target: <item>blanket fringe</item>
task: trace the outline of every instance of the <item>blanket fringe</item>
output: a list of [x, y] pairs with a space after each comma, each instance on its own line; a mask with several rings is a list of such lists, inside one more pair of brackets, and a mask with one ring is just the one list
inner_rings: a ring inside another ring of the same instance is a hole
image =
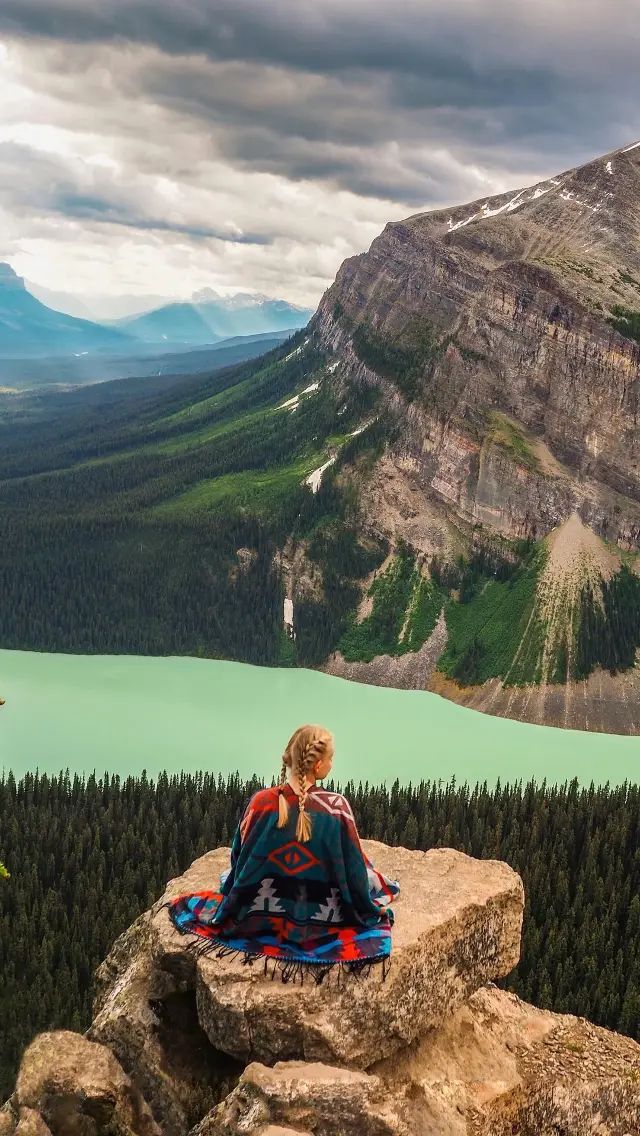
[[[273, 981], [278, 977], [283, 984], [304, 985], [305, 978], [310, 978], [312, 982], [319, 986], [328, 978], [335, 977], [338, 989], [347, 976], [360, 980], [368, 977], [376, 970], [380, 970], [382, 982], [385, 982], [391, 968], [391, 959], [387, 956], [376, 958], [339, 961], [328, 963], [318, 963], [296, 960], [272, 958], [267, 956], [254, 954], [212, 940], [203, 942], [196, 939], [186, 945], [186, 950], [197, 958], [228, 959], [235, 959], [243, 965], [251, 967], [257, 964], [262, 964], [263, 976]], [[194, 934], [184, 930], [182, 934]]]
[[[376, 970], [380, 970], [382, 983], [386, 982], [391, 966], [391, 958], [387, 956], [321, 963], [287, 959], [279, 959], [247, 952], [220, 942], [214, 938], [204, 940], [188, 928], [179, 926], [172, 921], [173, 928], [182, 936], [192, 936], [185, 949], [197, 958], [236, 959], [243, 965], [250, 966], [263, 962], [263, 977], [270, 977], [272, 981], [278, 976], [283, 984], [303, 984], [308, 975], [316, 985], [320, 985], [328, 978], [334, 975], [338, 989], [347, 976], [360, 980], [369, 977]], [[161, 905], [160, 910], [171, 908], [175, 900], [170, 900]]]

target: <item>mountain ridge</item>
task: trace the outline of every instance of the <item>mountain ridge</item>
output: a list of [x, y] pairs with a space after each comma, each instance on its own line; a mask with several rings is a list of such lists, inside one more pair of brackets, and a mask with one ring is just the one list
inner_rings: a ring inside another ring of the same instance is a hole
[[[640, 643], [640, 435], [640, 245], [630, 237], [640, 230], [640, 147], [634, 145], [522, 191], [389, 224], [367, 252], [345, 262], [306, 330], [259, 361], [153, 390], [122, 384], [117, 397], [76, 394], [62, 418], [52, 402], [52, 421], [0, 429], [0, 495], [6, 532], [6, 588], [19, 591], [0, 624], [3, 644], [56, 649], [128, 650], [144, 653], [202, 653], [260, 663], [320, 667], [367, 681], [431, 689], [489, 712], [552, 724], [629, 733], [640, 733], [640, 688], [634, 667]], [[64, 590], [34, 577], [38, 567], [24, 561], [25, 515], [37, 541], [46, 523], [54, 564], [76, 563], [91, 624], [90, 634]], [[96, 597], [91, 566], [97, 543], [112, 590]], [[144, 548], [154, 549], [155, 593], [150, 601]], [[177, 540], [185, 561], [167, 568]]]
[[122, 351], [136, 343], [129, 335], [117, 329], [109, 329], [85, 319], [81, 319], [58, 312], [42, 303], [28, 291], [23, 280], [8, 264], [0, 263], [0, 355], [14, 357], [71, 354], [78, 348], [78, 352]]
[[[213, 298], [195, 299], [191, 301], [168, 304], [143, 314], [114, 321], [113, 326], [125, 330], [146, 342], [199, 346], [233, 336], [283, 331], [304, 326], [314, 312], [277, 299], [240, 293], [230, 297], [219, 297], [213, 292]], [[213, 291], [205, 289], [203, 295]]]

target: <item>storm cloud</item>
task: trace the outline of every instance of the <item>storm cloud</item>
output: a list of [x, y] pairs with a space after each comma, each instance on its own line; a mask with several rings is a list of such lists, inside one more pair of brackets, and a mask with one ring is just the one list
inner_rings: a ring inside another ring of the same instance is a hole
[[[6, 96], [0, 110], [0, 140], [13, 149], [0, 171], [0, 208], [5, 231], [3, 246], [32, 277], [40, 255], [42, 282], [54, 286], [56, 223], [64, 245], [73, 230], [85, 244], [80, 278], [86, 286], [91, 247], [102, 252], [126, 239], [141, 257], [139, 288], [150, 263], [157, 264], [168, 287], [170, 273], [182, 289], [203, 284], [275, 291], [291, 299], [314, 303], [345, 255], [364, 249], [386, 220], [520, 186], [635, 140], [640, 134], [640, 0], [534, 0], [527, 6], [504, 0], [227, 0], [0, 0], [0, 37], [5, 43]], [[126, 277], [114, 263], [114, 285], [130, 287], [136, 276], [130, 252]]]

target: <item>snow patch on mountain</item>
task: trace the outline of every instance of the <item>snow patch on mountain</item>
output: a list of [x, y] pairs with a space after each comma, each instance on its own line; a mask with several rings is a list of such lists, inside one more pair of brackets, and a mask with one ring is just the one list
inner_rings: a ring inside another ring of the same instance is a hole
[[304, 484], [310, 488], [313, 494], [316, 494], [320, 488], [322, 481], [322, 477], [325, 471], [335, 462], [336, 458], [334, 454], [325, 464], [313, 471], [305, 480]]
[[[316, 381], [294, 396], [279, 406], [278, 409], [289, 409], [292, 413], [298, 408], [299, 402], [301, 397], [308, 395], [318, 390], [320, 385], [319, 381]], [[290, 358], [298, 352], [293, 352], [291, 356], [286, 357]], [[298, 351], [302, 350], [298, 347]]]
[[[543, 183], [534, 189], [533, 193], [527, 198], [522, 197], [526, 190], [521, 190], [511, 199], [504, 204], [494, 208], [490, 207], [489, 202], [485, 202], [481, 209], [469, 217], [454, 223], [451, 216], [448, 222], [448, 231], [452, 232], [475, 221], [493, 217], [505, 213], [510, 213], [538, 199], [553, 190], [550, 184]], [[548, 179], [557, 187], [563, 183]]]

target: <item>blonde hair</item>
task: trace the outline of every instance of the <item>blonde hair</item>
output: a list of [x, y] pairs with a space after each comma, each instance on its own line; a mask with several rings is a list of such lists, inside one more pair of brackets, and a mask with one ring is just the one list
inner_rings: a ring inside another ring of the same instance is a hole
[[319, 761], [332, 755], [334, 750], [333, 738], [330, 732], [319, 726], [308, 725], [299, 728], [290, 739], [283, 754], [280, 779], [279, 808], [277, 827], [284, 828], [289, 820], [289, 805], [282, 790], [287, 781], [287, 769], [290, 768], [299, 781], [300, 789], [298, 793], [299, 813], [296, 830], [296, 837], [301, 843], [308, 842], [311, 836], [311, 819], [305, 808], [310, 775]]

